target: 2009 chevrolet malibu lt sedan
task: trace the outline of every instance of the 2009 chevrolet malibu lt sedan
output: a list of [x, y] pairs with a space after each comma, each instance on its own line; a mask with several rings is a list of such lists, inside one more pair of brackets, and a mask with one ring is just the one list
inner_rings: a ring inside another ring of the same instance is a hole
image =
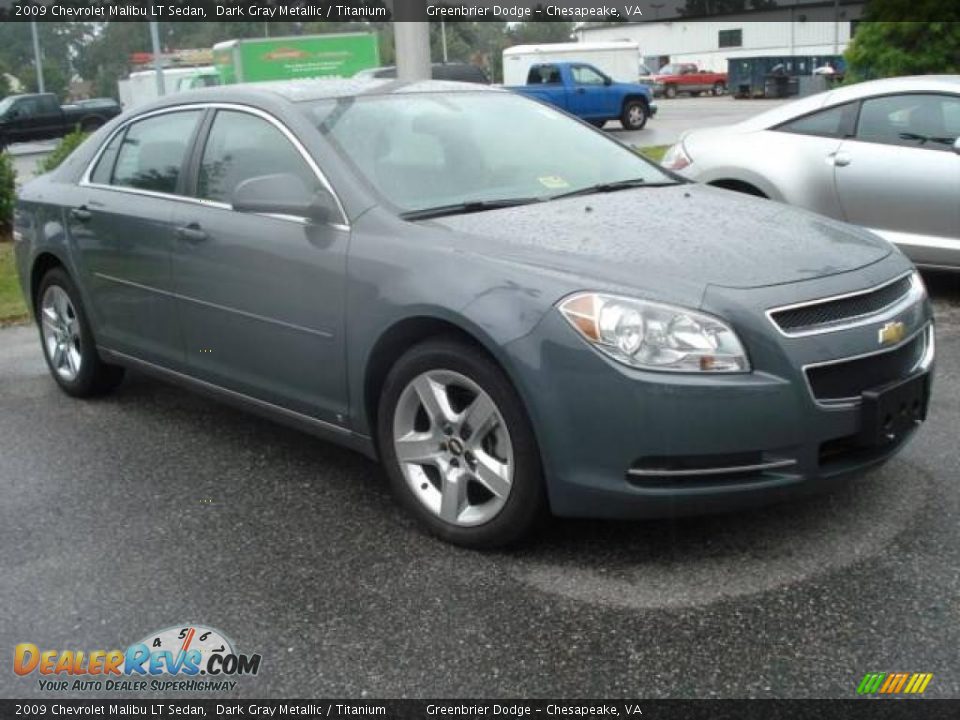
[[562, 112], [505, 91], [442, 83], [316, 82], [211, 89], [172, 97], [118, 118], [97, 132], [58, 169], [22, 188], [14, 226], [18, 268], [53, 379], [70, 395], [87, 397], [116, 387], [126, 366], [148, 371], [356, 448], [383, 463], [397, 497], [430, 530], [449, 541], [478, 548], [516, 541], [548, 510], [563, 516], [646, 517], [744, 507], [831, 486], [894, 455], [925, 417], [934, 353], [931, 307], [921, 280], [902, 253], [870, 232], [786, 206], [686, 182]]

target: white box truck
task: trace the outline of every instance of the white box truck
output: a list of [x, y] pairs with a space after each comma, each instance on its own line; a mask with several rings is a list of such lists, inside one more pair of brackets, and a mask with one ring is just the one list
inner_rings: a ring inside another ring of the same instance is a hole
[[612, 41], [604, 42], [562, 43], [527, 45], [519, 45], [507, 48], [503, 52], [503, 84], [507, 86], [526, 84], [529, 70], [532, 65], [548, 62], [583, 62], [592, 65], [611, 77], [614, 81], [636, 83], [643, 72], [641, 68], [641, 56], [638, 44], [628, 41]]
[[[213, 65], [200, 67], [179, 67], [163, 69], [164, 83], [164, 94], [169, 95], [191, 89], [220, 84], [220, 77]], [[154, 69], [132, 72], [129, 77], [118, 81], [118, 92], [121, 104], [126, 111], [158, 98], [156, 74]]]

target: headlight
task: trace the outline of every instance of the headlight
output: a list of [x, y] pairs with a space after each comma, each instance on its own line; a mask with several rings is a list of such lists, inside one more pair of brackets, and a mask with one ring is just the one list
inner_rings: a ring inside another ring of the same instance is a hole
[[750, 371], [750, 364], [742, 345], [734, 331], [719, 319], [693, 310], [640, 300], [597, 293], [579, 293], [557, 304], [561, 313], [586, 341], [613, 359], [635, 368], [659, 371], [729, 373]]
[[675, 144], [668, 149], [661, 161], [661, 165], [669, 169], [676, 171], [680, 170], [690, 165], [693, 161], [687, 153], [682, 141]]

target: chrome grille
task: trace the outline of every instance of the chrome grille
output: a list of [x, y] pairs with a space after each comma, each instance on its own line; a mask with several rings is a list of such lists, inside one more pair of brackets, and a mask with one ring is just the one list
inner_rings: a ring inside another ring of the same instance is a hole
[[930, 329], [925, 329], [900, 346], [891, 350], [841, 361], [809, 366], [805, 370], [812, 393], [817, 401], [825, 403], [859, 400], [863, 392], [906, 377], [919, 368], [925, 359]]
[[873, 290], [840, 298], [824, 300], [772, 311], [770, 316], [774, 323], [786, 334], [796, 334], [812, 331], [866, 316], [870, 316], [896, 304], [909, 294], [912, 286], [912, 278], [908, 275]]

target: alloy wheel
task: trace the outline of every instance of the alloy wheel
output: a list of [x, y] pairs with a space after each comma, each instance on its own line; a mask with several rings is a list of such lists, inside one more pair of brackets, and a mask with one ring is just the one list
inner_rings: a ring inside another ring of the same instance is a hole
[[393, 445], [402, 474], [413, 494], [432, 514], [451, 525], [466, 527], [484, 524], [496, 517], [503, 508], [512, 489], [515, 461], [510, 436], [501, 412], [490, 396], [474, 380], [453, 371], [437, 369], [422, 373], [411, 380], [400, 395], [393, 418]]
[[75, 309], [66, 291], [58, 285], [50, 285], [45, 291], [41, 300], [40, 319], [45, 351], [53, 369], [63, 380], [70, 382], [75, 381], [81, 369], [82, 357], [80, 323]]

